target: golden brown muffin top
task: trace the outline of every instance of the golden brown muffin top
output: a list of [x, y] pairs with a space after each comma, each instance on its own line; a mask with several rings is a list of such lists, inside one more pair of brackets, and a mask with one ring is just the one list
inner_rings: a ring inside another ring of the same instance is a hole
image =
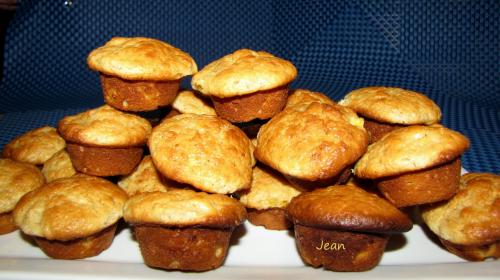
[[169, 186], [163, 182], [161, 176], [156, 169], [150, 155], [144, 157], [140, 163], [131, 174], [123, 177], [118, 183], [121, 188], [126, 191], [129, 196], [132, 196], [140, 193], [149, 192], [153, 192], [157, 191], [164, 192], [168, 190]]
[[401, 174], [407, 172], [420, 170], [442, 164], [450, 161], [460, 156], [469, 146], [469, 140], [464, 136], [458, 132], [451, 130], [440, 125], [434, 125], [430, 126], [411, 126], [397, 129], [392, 131], [376, 142], [370, 145], [367, 151], [359, 161], [355, 165], [354, 172], [357, 177], [372, 179]]
[[59, 123], [58, 129], [61, 135], [69, 142], [92, 146], [115, 147], [131, 147], [144, 145], [147, 141], [152, 129], [151, 125], [147, 120], [135, 115], [119, 111], [107, 105], [103, 106], [74, 115], [64, 117]]
[[327, 96], [322, 93], [318, 92], [314, 92], [306, 89], [296, 89], [291, 92], [287, 100], [287, 102], [285, 107], [289, 107], [294, 106], [300, 104], [306, 104], [314, 102], [329, 104], [331, 105], [336, 103]]
[[155, 192], [138, 194], [130, 198], [125, 205], [124, 210], [124, 218], [128, 223], [135, 224], [155, 224], [178, 227], [197, 226], [224, 228], [235, 227], [243, 222], [246, 218], [246, 212], [244, 206], [235, 199], [219, 194], [209, 194], [202, 192], [197, 192], [190, 190], [175, 190], [167, 192]]
[[247, 207], [260, 210], [274, 208], [285, 208], [293, 197], [298, 195], [302, 192], [295, 187], [279, 173], [268, 168], [258, 166], [254, 166], [251, 187], [248, 191], [243, 191], [240, 196], [240, 202]]
[[450, 200], [445, 202], [423, 207], [422, 214], [424, 220], [431, 230], [441, 238], [453, 243], [463, 245], [480, 245], [489, 244], [500, 241], [500, 176], [489, 173], [468, 173], [461, 177], [459, 192]]
[[199, 96], [192, 91], [188, 90], [184, 90], [179, 92], [172, 104], [172, 108], [176, 110], [181, 113], [189, 113], [203, 115], [209, 115], [216, 116], [215, 110], [209, 101]]
[[13, 213], [16, 225], [26, 234], [45, 238], [51, 240], [65, 241], [89, 236], [102, 230], [116, 223], [122, 216], [122, 210], [127, 197], [126, 193], [118, 187], [105, 179], [84, 175], [78, 175], [72, 177], [59, 179], [46, 184], [24, 196], [16, 206]]
[[37, 167], [31, 164], [18, 162], [8, 159], [0, 159], [0, 214], [12, 211], [21, 197], [27, 193], [41, 186], [45, 183], [44, 177]]
[[42, 172], [47, 182], [50, 182], [60, 178], [65, 178], [73, 176], [77, 173], [73, 166], [69, 155], [65, 149], [60, 151], [54, 155], [47, 161], [43, 164]]
[[304, 193], [292, 199], [287, 208], [287, 215], [294, 223], [312, 227], [327, 228], [351, 231], [382, 232], [400, 232], [409, 231], [412, 227], [412, 221], [404, 214], [389, 202], [354, 185], [336, 185], [321, 189], [317, 189], [311, 192]]
[[393, 124], [402, 124], [406, 125], [423, 124], [429, 125], [440, 122], [441, 117], [441, 113], [440, 109], [433, 101], [423, 94], [412, 91], [399, 88], [387, 87], [367, 87], [352, 91], [341, 100], [338, 104], [351, 108], [361, 116], [381, 122]]
[[252, 167], [251, 142], [241, 130], [227, 121], [214, 116], [187, 114], [181, 114], [165, 120], [154, 128], [148, 144], [154, 164], [163, 175], [169, 179], [190, 185], [198, 189], [209, 192], [226, 194], [250, 187], [252, 172]]
[[344, 169], [354, 163], [366, 150], [368, 143], [368, 135], [363, 126], [363, 119], [359, 118], [351, 109], [339, 105], [314, 102], [301, 104], [287, 108], [275, 116], [267, 123], [261, 127], [257, 137], [257, 147], [254, 154], [258, 160], [286, 175], [305, 180], [313, 181], [331, 178], [337, 175]]
[[45, 126], [27, 132], [13, 139], [7, 144], [4, 146], [3, 157], [10, 158], [16, 161], [24, 162], [37, 165], [42, 164], [59, 151], [65, 148], [66, 143], [62, 137], [57, 132], [55, 128], [49, 126]]
[[166, 43], [156, 39], [140, 37], [129, 38], [121, 37], [114, 37], [104, 45], [92, 51], [89, 55], [87, 59], [88, 66], [95, 71], [129, 80], [150, 80], [154, 81], [173, 80], [177, 80], [185, 76], [193, 74], [197, 72], [197, 65], [191, 56], [185, 52]]
[[271, 54], [264, 51], [255, 51], [247, 49], [241, 49], [212, 62], [206, 66], [199, 72], [194, 75], [191, 83], [193, 88], [201, 92], [206, 95], [211, 95], [222, 98], [245, 95], [259, 91], [267, 90], [286, 85], [293, 81], [297, 75], [297, 71], [294, 65], [289, 61], [276, 57]]

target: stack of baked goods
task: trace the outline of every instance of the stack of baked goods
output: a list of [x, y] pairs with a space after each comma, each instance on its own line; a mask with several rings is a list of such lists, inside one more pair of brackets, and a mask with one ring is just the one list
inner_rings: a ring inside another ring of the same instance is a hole
[[[22, 134], [5, 146], [0, 163], [0, 234], [19, 228], [34, 240], [49, 257], [65, 259], [76, 259], [94, 256], [111, 246], [117, 224], [122, 217], [133, 231], [145, 263], [149, 266], [167, 270], [204, 271], [222, 266], [229, 249], [232, 232], [246, 220], [269, 230], [288, 230], [293, 228], [299, 254], [307, 265], [338, 271], [362, 271], [371, 269], [379, 263], [390, 235], [411, 230], [413, 223], [401, 208], [418, 205], [422, 208], [424, 219], [451, 252], [470, 260], [480, 260], [499, 256], [500, 229], [499, 176], [487, 174], [461, 176], [460, 156], [470, 145], [465, 136], [439, 124], [441, 113], [439, 107], [423, 94], [398, 88], [373, 87], [354, 90], [337, 104], [325, 94], [304, 89], [289, 90], [290, 83], [297, 77], [297, 70], [291, 62], [266, 52], [241, 49], [212, 62], [199, 71], [192, 57], [185, 52], [162, 41], [146, 38], [114, 38], [88, 55], [88, 66], [100, 74], [105, 105], [63, 118], [56, 128], [44, 127]], [[192, 90], [179, 89], [180, 80], [192, 74]], [[146, 119], [153, 111], [156, 120]]]

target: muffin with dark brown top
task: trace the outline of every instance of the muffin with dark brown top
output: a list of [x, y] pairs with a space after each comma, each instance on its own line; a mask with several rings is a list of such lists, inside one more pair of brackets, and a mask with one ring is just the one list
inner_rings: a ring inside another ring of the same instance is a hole
[[245, 220], [246, 214], [245, 208], [236, 200], [221, 194], [210, 194], [188, 190], [174, 190], [167, 192], [154, 192], [138, 194], [129, 199], [124, 208], [124, 219], [133, 226], [135, 236], [138, 240], [144, 261], [148, 266], [161, 268], [169, 270], [198, 271], [204, 271], [214, 269], [222, 265], [228, 250], [230, 238], [233, 230]]
[[90, 68], [100, 73], [105, 102], [109, 105], [124, 111], [150, 111], [171, 104], [176, 97], [181, 79], [186, 76], [197, 72], [197, 66], [191, 56], [183, 51], [157, 39], [138, 37], [132, 38], [114, 37], [104, 45], [92, 51], [87, 58], [87, 62]]
[[288, 85], [297, 77], [297, 71], [294, 65], [290, 62], [263, 51], [255, 51], [247, 49], [240, 49], [209, 64], [193, 76], [192, 87], [211, 98], [218, 116], [232, 122], [242, 123], [251, 121], [255, 119], [268, 119], [281, 111], [285, 104], [288, 94]]
[[460, 187], [456, 195], [448, 201], [425, 206], [421, 208], [422, 215], [425, 222], [429, 227], [440, 239], [442, 243], [450, 252], [470, 261], [481, 261], [487, 258], [500, 258], [500, 176], [489, 173], [467, 173], [462, 176], [460, 182]]
[[107, 105], [98, 108], [90, 110], [71, 116], [67, 116], [60, 121], [58, 129], [60, 133], [67, 142], [67, 150], [74, 166], [77, 171], [86, 174], [96, 176], [105, 176], [126, 175], [132, 172], [142, 158], [143, 150], [152, 129], [151, 124], [146, 120], [138, 116], [121, 112]]
[[441, 116], [440, 108], [430, 99], [426, 96], [420, 93], [413, 91], [399, 88], [387, 87], [368, 87], [355, 90], [346, 95], [339, 103], [352, 109], [365, 119], [364, 125], [370, 135], [370, 143], [376, 142], [389, 132], [397, 128], [413, 125], [429, 125], [439, 123]]
[[385, 248], [390, 233], [409, 231], [412, 227], [412, 221], [404, 214], [388, 202], [374, 194], [369, 193], [360, 188], [353, 185], [337, 185], [302, 194], [294, 198], [287, 207], [287, 215], [294, 224], [294, 228], [297, 246], [302, 259], [306, 264], [316, 267], [322, 266], [326, 269], [337, 271], [365, 271], [373, 268], [379, 263]]

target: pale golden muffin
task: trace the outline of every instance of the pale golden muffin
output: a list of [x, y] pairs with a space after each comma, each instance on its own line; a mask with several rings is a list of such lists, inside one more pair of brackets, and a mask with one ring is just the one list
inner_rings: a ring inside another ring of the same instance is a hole
[[181, 114], [165, 120], [154, 128], [148, 143], [149, 149], [155, 165], [162, 174], [169, 179], [190, 185], [195, 188], [208, 192], [226, 194], [250, 187], [252, 172], [252, 167], [254, 162], [252, 152], [253, 147], [250, 141], [242, 131], [227, 121], [214, 116], [187, 114]]
[[267, 229], [274, 230], [285, 230], [291, 228], [292, 225], [285, 216], [285, 209], [292, 198], [300, 194], [302, 191], [294, 186], [289, 182], [279, 173], [264, 166], [255, 166], [253, 172], [251, 188], [240, 193], [239, 198], [240, 202], [247, 207], [248, 213], [248, 220], [253, 224], [259, 226], [263, 226]]
[[448, 201], [430, 205], [421, 208], [422, 215], [425, 222], [434, 233], [438, 236], [445, 247], [451, 252], [465, 259], [472, 261], [481, 261], [487, 258], [492, 257], [496, 259], [500, 257], [500, 176], [489, 173], [468, 173], [461, 177], [459, 190], [455, 196]]
[[370, 145], [366, 153], [355, 165], [354, 172], [357, 177], [364, 179], [376, 179], [376, 185], [386, 198], [398, 207], [402, 207], [430, 203], [448, 199], [452, 197], [458, 189], [461, 169], [460, 156], [469, 146], [469, 140], [458, 132], [451, 130], [440, 125], [424, 126], [415, 125], [397, 129], [388, 133], [378, 141]]
[[138, 37], [130, 38], [114, 37], [104, 45], [92, 51], [87, 58], [88, 65], [91, 69], [100, 73], [105, 102], [111, 106], [124, 111], [150, 111], [171, 104], [176, 96], [182, 78], [197, 72], [197, 65], [191, 56], [183, 51], [157, 39]]
[[359, 118], [351, 109], [335, 104], [327, 104], [316, 102], [300, 104], [287, 108], [274, 117], [260, 129], [257, 139], [257, 147], [254, 154], [258, 160], [283, 174], [296, 185], [308, 188], [323, 187], [341, 181], [345, 181], [350, 173], [350, 168], [358, 158], [362, 156], [366, 150], [368, 143], [368, 135], [363, 126], [363, 119]]
[[226, 256], [233, 229], [245, 221], [246, 213], [244, 206], [236, 200], [221, 194], [210, 194], [188, 190], [174, 190], [167, 192], [155, 192], [139, 194], [130, 198], [124, 208], [124, 219], [133, 226], [135, 236], [139, 243], [144, 262], [149, 266], [172, 270], [195, 271], [204, 271], [214, 269], [221, 266]]
[[148, 155], [144, 157], [140, 163], [132, 173], [128, 175], [123, 177], [118, 183], [121, 188], [126, 191], [129, 196], [132, 196], [140, 193], [149, 192], [156, 192], [154, 191], [165, 192], [174, 189], [182, 188], [181, 184], [177, 183], [173, 181], [162, 178], [161, 174], [157, 170], [153, 163], [151, 156]]
[[203, 115], [207, 115], [216, 116], [216, 113], [212, 105], [209, 100], [205, 100], [205, 99], [194, 92], [189, 90], [182, 90], [177, 96], [172, 104], [173, 109], [180, 113], [189, 113]]
[[287, 215], [294, 224], [294, 228], [297, 246], [302, 259], [305, 263], [314, 267], [322, 266], [326, 269], [337, 271], [365, 271], [373, 268], [378, 264], [382, 256], [390, 234], [408, 231], [412, 228], [412, 222], [407, 216], [385, 200], [354, 185], [336, 185], [302, 194], [292, 199], [287, 208]]
[[140, 162], [143, 153], [143, 149], [152, 130], [151, 124], [146, 120], [135, 115], [122, 112], [106, 105], [90, 110], [71, 116], [67, 116], [60, 121], [58, 129], [60, 133], [68, 143], [67, 150], [71, 158], [72, 163], [76, 170], [85, 174], [97, 176], [105, 176], [126, 175], [132, 172], [136, 165]]
[[62, 137], [60, 136], [55, 128], [49, 126], [45, 126], [27, 132], [15, 138], [5, 145], [3, 151], [3, 157], [12, 159], [16, 161], [30, 163], [30, 164], [41, 165], [59, 151], [65, 148], [66, 143]]
[[42, 169], [42, 173], [44, 176], [47, 182], [50, 182], [60, 178], [65, 178], [73, 176], [77, 173], [73, 166], [69, 155], [67, 151], [64, 149], [55, 154], [48, 160], [44, 164]]
[[292, 91], [288, 97], [287, 102], [285, 108], [291, 107], [297, 105], [306, 104], [316, 102], [333, 105], [335, 102], [327, 96], [324, 94], [319, 92], [315, 92], [305, 89], [297, 89]]
[[285, 105], [288, 93], [288, 85], [297, 77], [297, 71], [294, 65], [290, 62], [263, 51], [255, 51], [247, 49], [241, 49], [214, 61], [206, 66], [199, 72], [194, 75], [191, 83], [193, 88], [208, 96], [213, 100], [216, 112], [221, 117], [232, 122], [248, 122], [255, 119], [269, 119], [281, 110]]
[[13, 214], [16, 225], [26, 234], [33, 237], [42, 251], [50, 257], [60, 259], [78, 259], [91, 257], [99, 254], [110, 246], [114, 237], [117, 221], [122, 217], [124, 204], [127, 199], [126, 193], [117, 186], [102, 178], [84, 175], [78, 175], [68, 178], [62, 178], [48, 183], [24, 196], [15, 207]]
[[371, 142], [376, 142], [385, 134], [397, 128], [410, 125], [429, 125], [439, 123], [441, 116], [440, 108], [430, 99], [426, 96], [420, 93], [405, 89], [390, 87], [367, 87], [352, 91], [347, 95], [338, 103], [352, 109], [365, 119], [365, 127], [371, 135]]
[[13, 220], [12, 211], [23, 195], [41, 186], [45, 183], [44, 177], [37, 167], [31, 164], [14, 161], [10, 159], [0, 159], [0, 235], [8, 233], [13, 231], [17, 228]]

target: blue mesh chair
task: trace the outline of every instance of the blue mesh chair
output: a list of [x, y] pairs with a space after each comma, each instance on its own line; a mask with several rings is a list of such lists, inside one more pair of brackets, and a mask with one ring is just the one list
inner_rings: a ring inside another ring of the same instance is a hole
[[[294, 62], [299, 71], [299, 77], [293, 86], [324, 92], [337, 101], [352, 89], [373, 85], [397, 86], [426, 93], [442, 107], [444, 125], [468, 135], [472, 143], [471, 149], [463, 156], [463, 165], [467, 170], [500, 173], [500, 102], [500, 1], [415, 1], [405, 0], [381, 1], [345, 0], [287, 1], [273, 0], [251, 1], [193, 1], [74, 0], [36, 1], [22, 0], [7, 30], [2, 80], [0, 86], [0, 148], [14, 136], [41, 125], [55, 125], [62, 116], [100, 105], [103, 101], [97, 74], [86, 68], [86, 57], [91, 50], [103, 44], [113, 36], [145, 36], [164, 40], [190, 53], [196, 60], [200, 68], [216, 58], [243, 47], [271, 52]], [[184, 86], [189, 87], [189, 81], [185, 81]]]

